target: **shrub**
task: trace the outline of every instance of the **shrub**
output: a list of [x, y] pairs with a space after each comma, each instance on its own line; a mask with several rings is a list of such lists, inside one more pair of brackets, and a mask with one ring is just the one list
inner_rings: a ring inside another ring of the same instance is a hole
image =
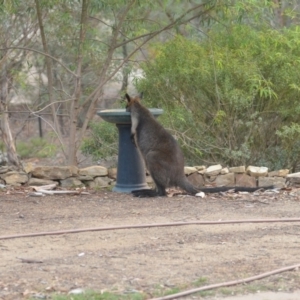
[[44, 139], [38, 138], [32, 138], [25, 142], [23, 141], [18, 141], [16, 144], [17, 152], [21, 159], [32, 158], [34, 157], [43, 158], [51, 157], [56, 153], [57, 149], [56, 145], [53, 144], [48, 142]]
[[[145, 78], [136, 81], [137, 89], [144, 91], [148, 105], [162, 107], [166, 112], [160, 119], [180, 141], [188, 161], [192, 163], [213, 163], [218, 162], [230, 165], [262, 163], [269, 167], [287, 167], [286, 163], [295, 164], [283, 144], [282, 135], [278, 134], [283, 127], [299, 120], [300, 108], [299, 96], [300, 68], [300, 31], [298, 27], [279, 31], [269, 29], [258, 31], [246, 25], [234, 25], [231, 29], [216, 28], [211, 31], [208, 38], [200, 42], [179, 36], [163, 45], [156, 46], [157, 55], [151, 62], [143, 65]], [[285, 135], [285, 141], [293, 142], [292, 137]], [[275, 154], [281, 156], [279, 160], [271, 156]]]
[[98, 159], [110, 157], [116, 155], [118, 151], [118, 138], [117, 129], [115, 125], [104, 121], [102, 122], [92, 122], [90, 125], [90, 136], [82, 141], [83, 143], [81, 149], [84, 154], [87, 154], [92, 156], [94, 160], [98, 160]]

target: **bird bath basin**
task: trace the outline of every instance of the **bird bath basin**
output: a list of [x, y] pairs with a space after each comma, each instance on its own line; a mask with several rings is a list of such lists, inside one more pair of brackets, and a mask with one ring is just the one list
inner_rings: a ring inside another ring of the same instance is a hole
[[[128, 112], [124, 109], [111, 109], [107, 110], [96, 111], [98, 115], [104, 120], [108, 122], [116, 124], [119, 132], [118, 164], [117, 171], [117, 178], [115, 188], [114, 186], [113, 191], [118, 192], [122, 192], [129, 193], [134, 190], [144, 189], [149, 188], [146, 182], [145, 168], [143, 160], [139, 152], [131, 140], [130, 136], [131, 134], [131, 119], [130, 112]], [[151, 108], [153, 109], [149, 109], [153, 116], [157, 117], [163, 113], [162, 109]]]

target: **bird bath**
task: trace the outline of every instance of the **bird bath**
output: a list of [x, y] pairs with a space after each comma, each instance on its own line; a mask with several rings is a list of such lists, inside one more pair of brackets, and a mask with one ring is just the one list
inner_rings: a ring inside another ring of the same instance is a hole
[[[119, 132], [118, 164], [117, 171], [117, 177], [116, 184], [112, 191], [119, 192], [130, 193], [131, 191], [136, 190], [149, 188], [146, 182], [146, 177], [143, 159], [136, 147], [131, 140], [130, 136], [131, 134], [131, 119], [130, 112], [128, 112], [124, 109], [111, 109], [98, 111], [97, 114], [105, 121], [116, 124]], [[154, 117], [157, 117], [163, 113], [162, 109], [151, 108], [150, 111]]]

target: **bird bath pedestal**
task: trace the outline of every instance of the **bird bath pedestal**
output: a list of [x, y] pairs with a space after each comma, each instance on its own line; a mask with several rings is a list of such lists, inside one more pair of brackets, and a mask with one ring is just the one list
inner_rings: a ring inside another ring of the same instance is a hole
[[[146, 177], [143, 159], [140, 154], [130, 137], [131, 133], [131, 118], [130, 113], [123, 109], [112, 109], [108, 110], [101, 110], [96, 113], [103, 119], [108, 122], [116, 124], [119, 132], [118, 164], [117, 171], [117, 178], [115, 186], [112, 191], [119, 192], [129, 193], [134, 190], [145, 189], [149, 188], [146, 182]], [[149, 109], [153, 116], [157, 117], [163, 113], [163, 109]]]

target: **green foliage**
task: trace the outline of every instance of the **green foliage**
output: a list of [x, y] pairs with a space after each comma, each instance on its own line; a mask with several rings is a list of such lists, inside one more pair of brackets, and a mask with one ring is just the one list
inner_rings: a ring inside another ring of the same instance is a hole
[[117, 130], [116, 126], [107, 122], [92, 122], [90, 125], [90, 135], [88, 138], [84, 139], [82, 145], [81, 149], [84, 154], [87, 154], [92, 156], [94, 160], [110, 157], [116, 155], [118, 151], [118, 137]]
[[226, 28], [214, 27], [208, 37], [200, 42], [179, 36], [163, 45], [155, 45], [156, 58], [143, 66], [145, 78], [137, 81], [137, 88], [144, 91], [148, 105], [161, 107], [166, 111], [161, 120], [181, 142], [188, 161], [196, 163], [205, 163], [220, 162], [224, 164], [233, 165], [262, 162], [271, 169], [275, 165], [271, 154], [283, 155], [282, 160], [276, 167], [287, 167], [286, 163], [291, 163], [283, 137], [291, 142], [293, 146], [297, 146], [293, 138], [297, 131], [287, 133], [284, 126], [288, 126], [293, 122], [298, 123], [300, 115], [299, 93], [300, 72], [300, 27], [278, 30], [270, 29], [258, 30], [242, 24]]
[[299, 163], [298, 159], [300, 156], [300, 125], [292, 122], [290, 125], [286, 125], [282, 126], [279, 130], [276, 131], [277, 136], [279, 136], [282, 142], [282, 148], [283, 148], [286, 159], [292, 168], [294, 172], [297, 166], [297, 163]]
[[25, 142], [21, 141], [17, 142], [16, 146], [18, 155], [19, 155], [21, 159], [32, 158], [34, 157], [43, 158], [51, 157], [56, 153], [57, 149], [56, 145], [49, 143], [46, 139], [36, 138], [32, 138]]

